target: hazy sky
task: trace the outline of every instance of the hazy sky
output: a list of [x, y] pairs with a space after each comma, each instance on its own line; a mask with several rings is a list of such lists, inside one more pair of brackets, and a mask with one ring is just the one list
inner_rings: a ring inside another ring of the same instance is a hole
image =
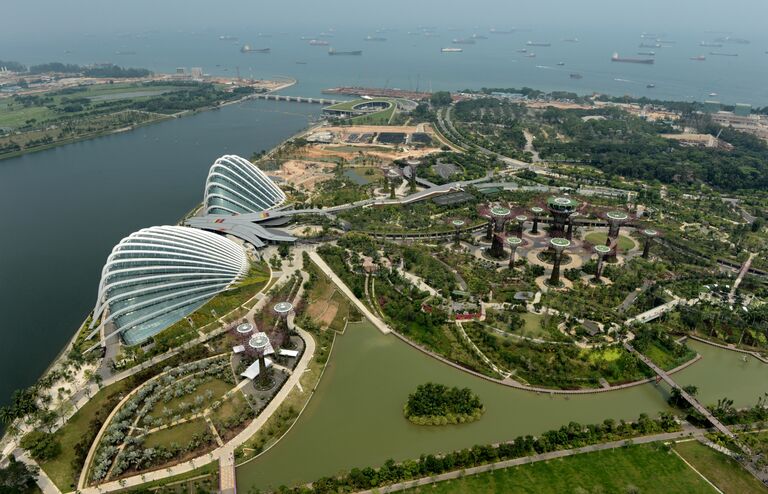
[[[229, 25], [234, 29], [253, 28], [262, 31], [333, 27], [342, 28], [356, 22], [367, 28], [391, 26], [409, 28], [419, 25], [435, 25], [441, 27], [522, 28], [553, 27], [600, 28], [606, 24], [638, 30], [703, 32], [709, 30], [729, 31], [745, 35], [764, 32], [768, 17], [768, 0], [439, 0], [228, 0], [2, 0], [0, 7], [0, 35], [4, 44], [15, 36], [42, 36], [76, 32], [99, 33], [107, 31], [130, 31], [150, 29], [187, 30], [215, 29], [223, 32]], [[5, 47], [0, 44], [0, 59]]]

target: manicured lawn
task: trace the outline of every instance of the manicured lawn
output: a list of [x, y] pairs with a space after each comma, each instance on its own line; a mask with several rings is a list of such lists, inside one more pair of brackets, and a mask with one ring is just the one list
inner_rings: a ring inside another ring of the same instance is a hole
[[40, 463], [41, 467], [62, 492], [73, 491], [80, 473], [80, 469], [75, 470], [72, 465], [72, 452], [77, 443], [89, 436], [89, 425], [91, 421], [98, 417], [102, 420], [106, 419], [122, 393], [126, 392], [127, 381], [120, 381], [100, 391], [84, 406], [61, 428], [55, 434], [56, 439], [61, 445], [62, 453], [54, 459]]
[[592, 453], [489, 472], [401, 492], [408, 493], [432, 493], [436, 494], [471, 493], [475, 494], [494, 493], [533, 493], [538, 494], [587, 493], [624, 493], [707, 494], [715, 492], [711, 487], [674, 454], [663, 450], [660, 444], [633, 446], [614, 450]]
[[[603, 232], [593, 232], [585, 235], [585, 240], [595, 245], [605, 245], [607, 234]], [[630, 238], [624, 235], [620, 235], [618, 239], [618, 246], [621, 251], [627, 251], [631, 249], [636, 245], [634, 241]]]
[[207, 432], [210, 430], [204, 419], [200, 418], [189, 422], [153, 433], [145, 437], [143, 448], [150, 448], [160, 446], [167, 446], [175, 442], [180, 445], [183, 446], [189, 443], [192, 436], [202, 432]]
[[532, 313], [523, 313], [521, 316], [525, 323], [522, 328], [524, 336], [529, 336], [535, 338], [549, 339], [549, 332], [540, 325], [543, 318], [541, 315]]
[[768, 488], [763, 485], [734, 460], [696, 441], [690, 441], [675, 444], [675, 450], [721, 490], [727, 494], [755, 493], [768, 492]]

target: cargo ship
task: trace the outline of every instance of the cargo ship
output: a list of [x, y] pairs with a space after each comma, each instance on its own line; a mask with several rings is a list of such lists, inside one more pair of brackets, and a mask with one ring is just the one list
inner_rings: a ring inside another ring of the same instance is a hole
[[486, 40], [489, 38], [486, 36], [477, 34], [473, 34], [472, 37], [473, 39], [480, 40]]
[[313, 39], [309, 41], [309, 45], [312, 46], [328, 46], [330, 42], [323, 40]]
[[463, 52], [463, 49], [461, 48], [449, 47], [451, 48], [442, 48], [441, 51], [443, 53], [456, 53]]
[[658, 48], [662, 47], [661, 44], [657, 43], [653, 44], [644, 43], [640, 43], [639, 46], [641, 48]]
[[551, 43], [547, 42], [539, 42], [529, 41], [525, 44], [528, 46], [545, 47], [550, 47], [551, 45]]
[[366, 41], [373, 42], [382, 42], [387, 41], [387, 38], [383, 37], [375, 36], [367, 36], [363, 39]]
[[699, 44], [699, 46], [705, 47], [720, 48], [724, 45], [722, 43], [701, 41]]
[[720, 42], [738, 44], [750, 44], [750, 41], [746, 39], [728, 36], [716, 39], [716, 41]]
[[695, 61], [705, 61], [706, 59], [706, 57], [702, 55], [698, 56], [695, 56], [690, 58], [690, 60]]
[[733, 57], [737, 57], [738, 53], [715, 52], [709, 52], [710, 55], [715, 56]]
[[489, 32], [493, 34], [514, 34], [515, 32], [515, 30], [514, 29], [508, 30], [501, 30], [493, 28], [491, 28]]
[[636, 63], [639, 64], [654, 64], [656, 60], [652, 59], [626, 58], [620, 57], [618, 53], [614, 53], [610, 60], [613, 62]]
[[270, 53], [271, 49], [272, 48], [259, 48], [261, 49], [254, 48], [247, 44], [245, 44], [240, 49], [241, 53]]
[[565, 38], [567, 39], [563, 39], [563, 42], [577, 43], [579, 42], [579, 38]]
[[338, 51], [333, 48], [329, 48], [328, 54], [334, 56], [334, 55], [351, 56], [358, 56], [362, 55], [362, 50], [339, 51]]
[[219, 38], [219, 40], [226, 41], [237, 41], [238, 39], [238, 37], [229, 35], [220, 35]]
[[657, 54], [653, 51], [644, 51], [642, 52], [638, 52], [638, 55], [649, 56], [654, 56]]
[[469, 45], [473, 45], [477, 42], [474, 39], [470, 38], [466, 39], [453, 39], [452, 42], [454, 44]]

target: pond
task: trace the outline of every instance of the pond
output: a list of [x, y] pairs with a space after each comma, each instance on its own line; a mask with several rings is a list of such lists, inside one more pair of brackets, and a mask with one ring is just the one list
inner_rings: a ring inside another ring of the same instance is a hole
[[[416, 458], [421, 454], [441, 452], [512, 439], [518, 435], [535, 434], [575, 421], [583, 424], [600, 422], [607, 418], [634, 419], [643, 411], [653, 416], [666, 408], [667, 388], [650, 384], [624, 390], [594, 395], [565, 397], [538, 394], [504, 387], [467, 374], [427, 356], [391, 336], [382, 335], [368, 323], [349, 325], [345, 335], [338, 337], [327, 369], [314, 397], [294, 428], [273, 448], [260, 457], [237, 468], [239, 488], [244, 492], [253, 486], [262, 489], [308, 482], [323, 476], [337, 474], [355, 467], [378, 466], [391, 457], [396, 460]], [[705, 402], [715, 401], [725, 393], [736, 401], [737, 406], [751, 405], [763, 390], [768, 368], [753, 359], [745, 364], [736, 354], [695, 343], [693, 347], [704, 355], [704, 359], [680, 374], [683, 384], [698, 384]], [[418, 385], [429, 381], [471, 388], [481, 399], [487, 410], [483, 418], [472, 424], [438, 427], [415, 426], [403, 418], [402, 409], [407, 397]], [[740, 382], [738, 393], [734, 389], [733, 382]]]

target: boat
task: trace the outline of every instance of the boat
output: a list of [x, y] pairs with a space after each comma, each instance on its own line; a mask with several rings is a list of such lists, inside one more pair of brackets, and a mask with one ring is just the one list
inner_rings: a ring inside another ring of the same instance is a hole
[[653, 51], [645, 51], [643, 52], [638, 52], [638, 55], [649, 56], [654, 56], [657, 54]]
[[271, 48], [261, 48], [259, 49], [251, 47], [249, 44], [245, 44], [240, 49], [241, 53], [269, 53], [271, 52]]
[[733, 57], [737, 57], [738, 53], [717, 52], [709, 52], [710, 55], [715, 56]]
[[515, 50], [519, 53], [527, 53], [527, 49], [517, 49], [519, 50]]
[[323, 40], [313, 39], [309, 41], [309, 45], [312, 46], [329, 46], [330, 42]]
[[334, 56], [334, 55], [351, 56], [358, 56], [362, 55], [362, 50], [337, 51], [333, 48], [329, 48], [328, 54]]
[[387, 38], [383, 37], [375, 36], [367, 36], [363, 39], [366, 41], [373, 42], [382, 42], [387, 41]]
[[572, 79], [577, 79], [575, 80], [582, 79], [583, 77], [581, 74], [577, 73], [572, 73], [568, 76]]
[[644, 32], [639, 36], [643, 39], [655, 39], [659, 37], [655, 34], [647, 33]]
[[559, 66], [564, 66], [565, 64], [565, 62], [561, 62], [563, 61], [559, 62], [556, 64]]
[[305, 61], [296, 61], [295, 64], [301, 65], [305, 65], [308, 63]]
[[450, 47], [446, 48], [442, 48], [441, 51], [443, 53], [456, 53], [463, 52], [463, 49], [461, 48]]
[[655, 88], [655, 84], [650, 83], [652, 84], [648, 84], [647, 83], [646, 88]]
[[698, 56], [695, 56], [690, 58], [690, 60], [695, 61], [705, 61], [706, 59], [706, 57], [702, 55]]
[[724, 45], [722, 43], [701, 41], [699, 44], [699, 46], [705, 47], [720, 48]]
[[550, 47], [551, 45], [551, 43], [547, 42], [539, 42], [529, 41], [525, 44], [528, 46], [545, 47]]
[[526, 55], [527, 58], [535, 58], [536, 56], [536, 54], [532, 52], [531, 52]]
[[611, 56], [611, 61], [616, 62], [632, 63], [643, 64], [654, 64], [656, 60], [652, 59], [625, 58], [620, 57], [618, 53], [614, 53], [612, 57]]
[[470, 45], [474, 45], [476, 42], [475, 40], [471, 38], [466, 38], [468, 39], [453, 39], [452, 42], [454, 44]]
[[720, 42], [738, 44], [750, 44], [750, 41], [746, 39], [728, 36], [718, 38], [714, 41]]
[[710, 97], [714, 97], [718, 96], [718, 93], [714, 92], [710, 92], [708, 96]]

